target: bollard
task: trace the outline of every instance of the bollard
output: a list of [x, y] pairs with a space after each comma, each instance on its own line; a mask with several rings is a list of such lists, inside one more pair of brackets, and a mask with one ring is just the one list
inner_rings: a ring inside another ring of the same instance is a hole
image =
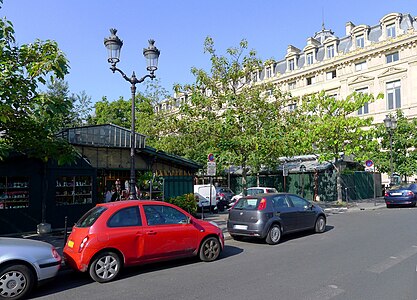
[[67, 216], [65, 216], [64, 227], [64, 243], [63, 247], [65, 247], [67, 240]]

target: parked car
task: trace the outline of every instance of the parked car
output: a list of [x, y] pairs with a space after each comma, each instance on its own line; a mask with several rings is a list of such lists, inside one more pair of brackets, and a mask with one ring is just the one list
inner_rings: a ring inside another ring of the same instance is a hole
[[224, 246], [224, 237], [221, 229], [214, 223], [197, 219], [175, 205], [159, 201], [129, 200], [116, 202], [98, 204], [84, 215], [75, 225], [64, 248], [64, 257], [67, 264], [77, 271], [88, 272], [92, 279], [101, 283], [108, 282], [116, 278], [123, 267], [191, 256], [198, 256], [203, 261], [212, 261], [217, 259]]
[[226, 187], [216, 187], [216, 198], [218, 199], [218, 203], [217, 205], [220, 211], [222, 211], [226, 208], [228, 208], [231, 202], [232, 197], [235, 195], [233, 191], [230, 188]]
[[[206, 198], [209, 202], [211, 211], [213, 211], [217, 209], [217, 205], [219, 201], [219, 198], [216, 197], [216, 189], [214, 185], [206, 184], [202, 184], [204, 185], [194, 185], [194, 193], [197, 193], [201, 195]], [[211, 200], [210, 197], [210, 193], [211, 195]]]
[[[250, 196], [263, 193], [275, 193], [279, 192], [274, 188], [266, 187], [250, 187], [248, 188], [247, 189], [247, 196]], [[236, 202], [238, 200], [243, 197], [243, 192], [241, 193], [236, 195], [232, 197], [231, 201], [230, 206], [233, 206]]]
[[417, 183], [404, 183], [399, 185], [395, 185], [385, 192], [384, 198], [387, 208], [391, 207], [395, 205], [403, 205], [416, 206], [417, 200]]
[[208, 210], [210, 209], [210, 202], [205, 197], [198, 193], [194, 193], [195, 198], [197, 203], [197, 210], [201, 210], [199, 211], [203, 210], [201, 209]]
[[0, 237], [0, 299], [20, 299], [28, 295], [33, 287], [41, 284], [45, 281], [54, 278], [60, 268], [62, 259], [54, 247], [48, 243], [29, 239]]
[[312, 229], [318, 233], [324, 232], [326, 227], [326, 217], [322, 208], [314, 204], [299, 196], [287, 193], [273, 193], [271, 194], [259, 194], [251, 196], [243, 197], [230, 209], [227, 224], [227, 228], [232, 238], [239, 240], [245, 237], [254, 237], [266, 240], [267, 243], [273, 245], [278, 244], [283, 234]]

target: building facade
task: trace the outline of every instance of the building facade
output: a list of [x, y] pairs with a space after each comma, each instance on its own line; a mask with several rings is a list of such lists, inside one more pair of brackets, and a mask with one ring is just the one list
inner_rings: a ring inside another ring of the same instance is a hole
[[[357, 116], [372, 116], [375, 123], [382, 123], [385, 116], [400, 108], [407, 118], [417, 117], [417, 18], [409, 14], [391, 13], [382, 17], [376, 25], [357, 25], [347, 21], [345, 35], [340, 38], [323, 26], [321, 31], [316, 32], [314, 36], [307, 39], [306, 44], [302, 49], [292, 45], [288, 45], [286, 56], [278, 61], [272, 61], [261, 70], [253, 74], [252, 81], [258, 82], [267, 81], [277, 85], [281, 91], [290, 93], [294, 101], [288, 108], [295, 109], [299, 100], [303, 96], [323, 91], [339, 100], [355, 92], [369, 93], [374, 95], [383, 94], [384, 98], [366, 105], [357, 111]], [[187, 101], [187, 95], [178, 95], [174, 100], [164, 101], [155, 107], [155, 111], [168, 110], [175, 110], [183, 101]]]

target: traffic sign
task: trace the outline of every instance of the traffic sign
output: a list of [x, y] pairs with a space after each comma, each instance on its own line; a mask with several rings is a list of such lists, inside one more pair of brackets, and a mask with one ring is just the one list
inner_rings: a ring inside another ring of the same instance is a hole
[[215, 176], [216, 174], [216, 163], [212, 161], [208, 161], [207, 164], [207, 175], [210, 176]]
[[372, 160], [367, 160], [365, 163], [366, 167], [371, 168], [374, 164]]
[[208, 156], [208, 161], [213, 162], [214, 160], [214, 154], [210, 153]]

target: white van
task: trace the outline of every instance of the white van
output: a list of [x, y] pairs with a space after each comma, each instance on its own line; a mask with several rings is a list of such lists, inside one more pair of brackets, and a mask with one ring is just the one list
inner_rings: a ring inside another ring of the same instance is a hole
[[[211, 191], [211, 205], [210, 205], [212, 210], [215, 210], [217, 207], [218, 200], [216, 196], [216, 189], [214, 185], [204, 184], [206, 185], [194, 185], [194, 193], [197, 193], [201, 195], [209, 201], [210, 201], [210, 189]], [[210, 188], [211, 186], [211, 190]]]

